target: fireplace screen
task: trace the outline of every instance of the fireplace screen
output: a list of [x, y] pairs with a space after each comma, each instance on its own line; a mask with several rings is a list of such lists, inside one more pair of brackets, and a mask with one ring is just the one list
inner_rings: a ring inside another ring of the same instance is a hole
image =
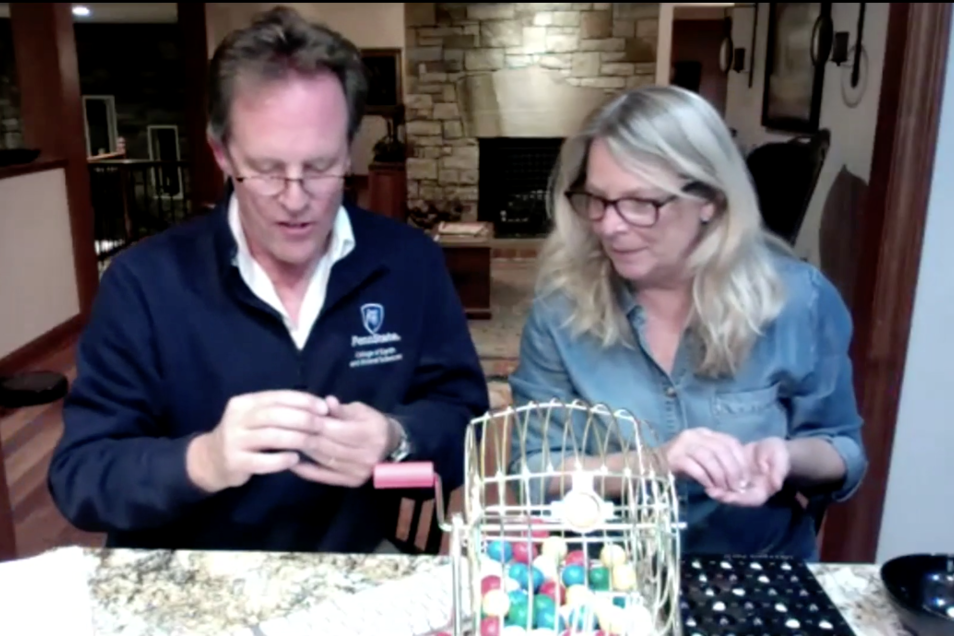
[[559, 138], [481, 138], [479, 146], [478, 220], [493, 223], [496, 236], [504, 238], [537, 237], [545, 235], [550, 230], [550, 220], [547, 213], [546, 200], [547, 187], [551, 173], [555, 166], [563, 140]]

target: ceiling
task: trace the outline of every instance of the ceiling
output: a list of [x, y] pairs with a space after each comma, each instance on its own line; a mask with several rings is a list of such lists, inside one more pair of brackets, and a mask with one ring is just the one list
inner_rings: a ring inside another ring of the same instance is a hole
[[[74, 17], [75, 22], [147, 23], [173, 23], [177, 21], [176, 3], [72, 3], [76, 6], [84, 6], [90, 8], [90, 15], [86, 17]], [[5, 3], [0, 3], [0, 17], [9, 17], [9, 6]]]

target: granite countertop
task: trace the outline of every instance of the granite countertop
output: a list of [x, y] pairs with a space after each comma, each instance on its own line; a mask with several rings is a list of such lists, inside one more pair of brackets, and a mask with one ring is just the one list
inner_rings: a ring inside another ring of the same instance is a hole
[[[208, 636], [281, 636], [293, 634], [331, 633], [336, 623], [315, 623], [315, 616], [334, 606], [342, 616], [353, 616], [357, 610], [365, 620], [385, 597], [404, 594], [429, 604], [432, 624], [436, 607], [450, 605], [449, 560], [441, 557], [411, 557], [400, 555], [340, 555], [110, 550], [87, 550], [95, 636]], [[859, 636], [899, 636], [905, 634], [888, 603], [879, 580], [877, 565], [811, 565], [813, 572]], [[345, 606], [350, 598], [361, 598], [361, 605]], [[411, 634], [411, 630], [395, 627], [393, 633]], [[377, 589], [390, 590], [371, 599]], [[388, 618], [395, 625], [395, 607]]]

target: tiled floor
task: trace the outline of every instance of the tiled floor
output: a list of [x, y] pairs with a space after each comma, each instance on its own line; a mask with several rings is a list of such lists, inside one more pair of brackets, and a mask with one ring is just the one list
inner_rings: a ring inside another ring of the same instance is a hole
[[[62, 431], [61, 404], [24, 409], [0, 417], [0, 433], [17, 529], [17, 539], [20, 556], [34, 555], [52, 547], [63, 545], [100, 545], [103, 538], [99, 535], [84, 533], [72, 528], [59, 514], [50, 500], [46, 485], [46, 473], [53, 448]], [[509, 392], [504, 378], [514, 368], [518, 354], [520, 333], [532, 293], [534, 268], [533, 261], [499, 260], [493, 266], [492, 304], [493, 316], [491, 320], [471, 322], [472, 334], [489, 380], [492, 407], [505, 406], [509, 401]], [[37, 368], [54, 370], [75, 378], [75, 342], [69, 342], [37, 364]], [[406, 536], [408, 520], [405, 515], [398, 530], [399, 536]], [[422, 524], [422, 533], [429, 525]]]

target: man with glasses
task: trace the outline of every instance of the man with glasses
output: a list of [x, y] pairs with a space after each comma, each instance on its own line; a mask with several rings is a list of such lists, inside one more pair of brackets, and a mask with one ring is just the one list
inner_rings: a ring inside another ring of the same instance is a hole
[[462, 308], [437, 245], [418, 230], [343, 203], [343, 179], [351, 168], [350, 147], [361, 121], [367, 87], [359, 51], [336, 32], [308, 23], [292, 10], [280, 6], [224, 40], [211, 61], [209, 136], [217, 161], [229, 178], [227, 195], [214, 212], [148, 240], [120, 254], [108, 268], [78, 352], [78, 375], [64, 406], [64, 434], [51, 461], [48, 484], [57, 506], [77, 528], [108, 533], [107, 545], [145, 548], [371, 552], [380, 549], [397, 525], [397, 500], [369, 484], [373, 468], [382, 462], [431, 460], [449, 490], [462, 482], [464, 434], [469, 420], [487, 411], [487, 389]]

